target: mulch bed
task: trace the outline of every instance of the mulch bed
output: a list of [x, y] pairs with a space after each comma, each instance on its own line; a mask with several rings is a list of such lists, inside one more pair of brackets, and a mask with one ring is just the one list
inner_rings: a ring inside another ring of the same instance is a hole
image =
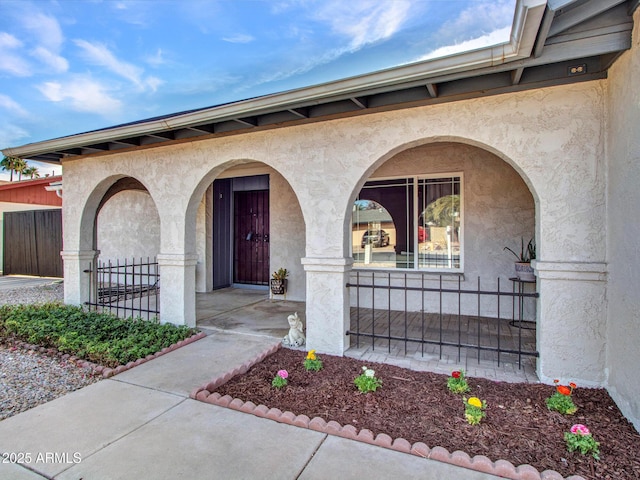
[[[631, 423], [627, 421], [604, 389], [577, 388], [572, 395], [578, 410], [575, 415], [567, 416], [547, 410], [544, 400], [555, 391], [550, 385], [495, 382], [478, 378], [467, 378], [471, 391], [467, 396], [476, 396], [487, 401], [487, 416], [478, 427], [470, 425], [465, 420], [462, 396], [449, 392], [446, 386], [447, 376], [428, 372], [417, 372], [386, 364], [366, 363], [384, 383], [375, 393], [360, 394], [352, 380], [362, 372], [363, 361], [320, 354], [324, 367], [320, 372], [308, 372], [303, 368], [304, 352], [282, 348], [253, 367], [245, 374], [239, 375], [215, 390], [220, 394], [313, 418], [318, 418], [373, 431], [374, 435], [384, 433], [394, 438], [403, 438], [411, 443], [422, 442], [430, 447], [441, 446], [451, 451], [460, 450], [472, 456], [485, 455], [493, 461], [504, 459], [515, 465], [530, 464], [539, 471], [554, 470], [565, 476], [580, 475], [588, 479], [640, 479], [640, 436]], [[600, 460], [567, 451], [563, 435], [575, 423], [586, 424], [600, 444]], [[288, 385], [281, 389], [272, 388], [271, 381], [280, 368], [289, 371]]]

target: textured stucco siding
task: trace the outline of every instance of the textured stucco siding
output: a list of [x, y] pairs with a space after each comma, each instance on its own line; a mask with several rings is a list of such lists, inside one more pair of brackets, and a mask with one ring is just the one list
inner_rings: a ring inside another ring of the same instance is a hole
[[[507, 193], [521, 203], [504, 214], [526, 219], [522, 228], [512, 219], [503, 224], [497, 219], [503, 216], [497, 209], [486, 214], [488, 230], [500, 225], [498, 233], [480, 233], [484, 220], [465, 213], [465, 239], [471, 250], [465, 253], [465, 274], [471, 276], [487, 266], [493, 278], [511, 270], [510, 259], [501, 248], [529, 231], [535, 205], [535, 231], [538, 244], [539, 305], [538, 312], [540, 364], [538, 373], [545, 382], [564, 372], [575, 380], [594, 384], [603, 383], [605, 310], [593, 309], [592, 299], [604, 298], [606, 282], [600, 273], [606, 259], [605, 199], [604, 80], [341, 119], [146, 149], [65, 161], [65, 278], [69, 278], [65, 299], [77, 300], [86, 293], [78, 285], [82, 274], [75, 258], [91, 256], [92, 213], [110, 184], [125, 175], [143, 182], [160, 215], [160, 254], [174, 284], [162, 294], [163, 321], [194, 322], [195, 284], [198, 237], [198, 210], [204, 194], [215, 178], [231, 168], [260, 163], [282, 176], [273, 178], [271, 198], [274, 212], [283, 212], [272, 219], [272, 269], [292, 264], [292, 298], [297, 298], [305, 287], [307, 329], [310, 348], [340, 355], [349, 343], [344, 334], [348, 324], [351, 214], [353, 201], [364, 182], [378, 169], [382, 171], [394, 162], [414, 169], [420, 149], [437, 151], [441, 142], [455, 143], [457, 152], [468, 157], [464, 176], [477, 202], [487, 206], [493, 196], [505, 194], [496, 182], [488, 182], [477, 169], [495, 168], [498, 175], [509, 175]], [[580, 355], [558, 355], [568, 339], [586, 340], [587, 332], [597, 332]], [[489, 258], [475, 258], [480, 249], [471, 233], [475, 232], [484, 241], [493, 236]], [[460, 168], [431, 162], [424, 165], [424, 174], [435, 167], [450, 171]], [[277, 200], [275, 190], [286, 193]], [[481, 149], [481, 155], [466, 154]], [[572, 308], [554, 308], [571, 303]], [[465, 200], [465, 208], [475, 209]]]
[[[460, 285], [462, 289], [477, 290], [479, 277], [483, 290], [497, 290], [499, 278], [501, 291], [512, 292], [512, 285], [508, 279], [514, 276], [514, 256], [504, 250], [505, 245], [519, 252], [521, 239], [525, 239], [525, 245], [535, 234], [535, 208], [533, 196], [519, 174], [507, 163], [490, 152], [473, 146], [457, 143], [444, 142], [426, 145], [405, 150], [391, 158], [372, 174], [371, 179], [400, 176], [462, 173], [463, 221], [462, 227], [463, 247], [463, 273]], [[483, 297], [480, 314], [494, 317], [497, 313], [497, 296]], [[462, 309], [465, 314], [477, 314], [477, 296], [462, 296]], [[445, 295], [443, 299], [443, 312], [453, 313], [458, 311], [458, 295]], [[407, 307], [412, 311], [419, 311], [422, 306], [421, 294], [409, 294]], [[445, 288], [457, 289], [459, 276], [442, 272]], [[376, 295], [375, 304], [379, 308], [387, 308], [388, 301], [386, 290]], [[424, 307], [429, 311], [439, 311], [438, 296], [431, 296]], [[512, 311], [512, 298], [503, 297], [501, 307], [502, 316]], [[359, 293], [361, 306], [370, 306], [370, 291], [365, 289]], [[427, 277], [428, 287], [437, 288], [440, 273], [430, 273]], [[402, 296], [402, 302], [391, 300], [396, 305], [404, 305], [404, 292], [395, 292], [399, 300]], [[408, 274], [409, 278], [416, 278], [410, 285], [419, 287], [421, 282], [416, 275]], [[398, 279], [394, 283], [401, 282], [404, 272], [392, 275]], [[355, 305], [355, 295], [351, 295], [351, 304]], [[527, 319], [535, 319], [530, 312]]]
[[153, 200], [148, 193], [136, 190], [126, 190], [118, 193], [109, 199], [99, 212], [97, 224], [97, 248], [100, 252], [99, 260], [103, 262], [122, 262], [126, 259], [129, 263], [133, 258], [138, 262], [142, 259], [146, 262], [147, 258], [153, 260], [159, 252], [160, 240], [160, 219]]
[[306, 281], [304, 271], [300, 260], [305, 256], [305, 225], [303, 216], [294, 191], [284, 178], [274, 170], [270, 175], [270, 267], [271, 272], [281, 268], [286, 268], [289, 272], [287, 292], [287, 300], [305, 301]]
[[610, 70], [608, 86], [608, 133], [607, 144], [609, 160], [608, 193], [608, 223], [609, 284], [608, 293], [609, 307], [608, 318], [607, 359], [609, 391], [627, 417], [640, 429], [640, 376], [638, 348], [640, 344], [640, 250], [640, 92], [637, 79], [640, 75], [640, 8], [634, 14], [633, 48], [621, 56]]

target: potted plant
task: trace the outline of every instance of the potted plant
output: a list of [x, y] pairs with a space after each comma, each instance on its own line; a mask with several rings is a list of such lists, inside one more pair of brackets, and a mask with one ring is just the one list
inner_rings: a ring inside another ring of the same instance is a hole
[[521, 238], [521, 250], [520, 254], [517, 253], [509, 247], [504, 247], [504, 249], [512, 253], [518, 260], [515, 264], [515, 270], [517, 278], [523, 281], [535, 281], [534, 271], [530, 264], [531, 260], [536, 259], [536, 247], [534, 239], [532, 238], [525, 247], [524, 240], [525, 239]]
[[286, 278], [289, 273], [287, 269], [283, 268], [280, 268], [274, 272], [273, 272], [271, 281], [270, 282], [270, 286], [272, 294], [279, 295], [284, 295], [286, 292], [287, 282]]

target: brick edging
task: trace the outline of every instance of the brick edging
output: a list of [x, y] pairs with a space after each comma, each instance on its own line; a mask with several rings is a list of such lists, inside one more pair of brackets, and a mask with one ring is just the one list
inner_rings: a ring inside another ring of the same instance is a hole
[[[373, 433], [367, 429], [358, 430], [352, 425], [342, 425], [332, 419], [328, 422], [319, 417], [310, 418], [305, 415], [296, 415], [289, 411], [283, 412], [276, 408], [270, 408], [264, 405], [259, 405], [226, 395], [222, 396], [214, 391], [236, 375], [246, 373], [250, 368], [278, 350], [282, 346], [278, 344], [267, 349], [260, 354], [236, 368], [213, 379], [207, 383], [194, 389], [190, 394], [190, 398], [207, 403], [270, 419], [279, 422], [390, 449], [406, 453], [513, 480], [565, 480], [561, 474], [553, 470], [547, 470], [540, 472], [532, 466], [527, 464], [516, 467], [512, 463], [505, 460], [498, 460], [494, 462], [486, 456], [478, 455], [471, 457], [465, 452], [458, 450], [451, 452], [440, 446], [430, 448], [422, 442], [412, 444], [404, 438], [393, 439], [389, 435], [381, 433], [374, 437]], [[581, 476], [570, 476], [566, 480], [586, 480]]]
[[148, 355], [144, 358], [129, 362], [124, 365], [120, 365], [114, 368], [103, 366], [77, 357], [69, 354], [64, 354], [56, 349], [33, 345], [19, 340], [11, 342], [17, 347], [27, 350], [32, 350], [53, 357], [58, 357], [81, 368], [91, 369], [93, 373], [101, 376], [104, 378], [109, 378], [158, 357], [194, 342], [206, 336], [204, 331], [180, 341], [153, 354]]

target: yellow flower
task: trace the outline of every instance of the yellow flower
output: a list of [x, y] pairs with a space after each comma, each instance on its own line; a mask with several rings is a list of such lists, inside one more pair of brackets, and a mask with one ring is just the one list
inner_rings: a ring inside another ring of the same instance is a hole
[[470, 399], [469, 397], [468, 404], [470, 405], [478, 408], [482, 408], [482, 402], [479, 398], [475, 397], [471, 397]]
[[310, 350], [307, 355], [307, 359], [312, 360], [316, 360], [315, 350]]

